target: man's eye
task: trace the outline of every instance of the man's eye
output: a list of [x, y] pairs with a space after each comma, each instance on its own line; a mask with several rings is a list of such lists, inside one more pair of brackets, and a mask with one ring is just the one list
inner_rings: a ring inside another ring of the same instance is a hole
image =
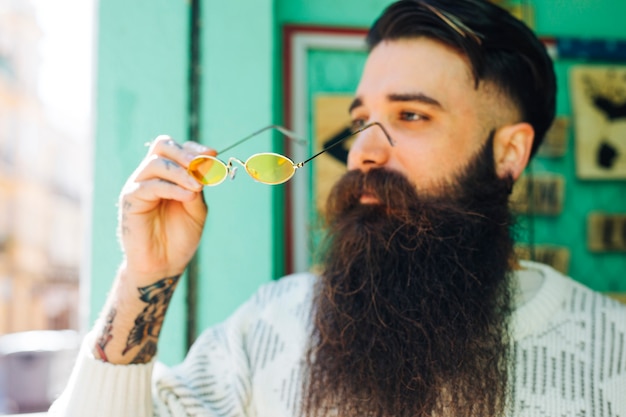
[[361, 119], [355, 119], [351, 121], [350, 128], [351, 132], [354, 133], [365, 126], [365, 120]]
[[428, 120], [426, 119], [428, 118], [423, 115], [417, 113], [411, 112], [401, 112], [400, 117], [401, 120], [407, 121], [411, 121]]

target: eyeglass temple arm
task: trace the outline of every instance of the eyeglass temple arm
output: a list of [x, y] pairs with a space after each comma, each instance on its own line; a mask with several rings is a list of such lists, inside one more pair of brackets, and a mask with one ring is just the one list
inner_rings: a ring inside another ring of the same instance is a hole
[[378, 122], [373, 122], [364, 126], [359, 129], [344, 136], [339, 139], [332, 144], [326, 147], [314, 155], [303, 161], [295, 165], [296, 168], [301, 168], [305, 164], [318, 156], [331, 149], [343, 142], [347, 139], [373, 126], [379, 126], [385, 135], [391, 146], [395, 146], [394, 142], [386, 130], [383, 125]]
[[216, 153], [220, 154], [229, 150], [241, 144], [254, 137], [267, 130], [273, 129], [277, 130], [282, 134], [288, 138], [300, 144], [305, 144], [308, 142], [301, 138], [295, 133], [281, 126], [277, 125], [270, 125], [256, 131], [234, 143]]

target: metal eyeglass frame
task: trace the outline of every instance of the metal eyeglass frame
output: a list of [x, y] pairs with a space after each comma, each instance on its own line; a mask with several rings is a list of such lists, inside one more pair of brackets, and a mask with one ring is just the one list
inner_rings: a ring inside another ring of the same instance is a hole
[[[211, 184], [205, 184], [199, 180], [192, 170], [188, 169], [188, 172], [202, 184], [206, 186], [215, 186], [221, 184], [229, 176], [232, 181], [235, 177], [237, 169], [234, 165], [235, 162], [245, 168], [247, 173], [256, 181], [269, 185], [278, 185], [288, 181], [292, 178], [296, 170], [300, 168], [313, 159], [340, 144], [349, 138], [373, 126], [379, 126], [392, 147], [396, 145], [382, 124], [378, 122], [371, 122], [337, 139], [333, 143], [302, 162], [296, 163], [286, 156], [277, 153], [269, 152], [256, 153], [249, 157], [245, 162], [235, 157], [230, 157], [226, 163], [215, 156], [207, 155], [200, 155], [193, 159], [189, 166], [191, 168], [194, 162], [201, 159], [212, 159], [222, 164], [226, 169], [226, 173], [221, 181]], [[292, 170], [291, 174], [286, 178], [278, 182], [267, 182], [256, 179], [248, 170], [247, 163], [252, 159], [261, 155], [270, 155], [282, 158], [291, 164]], [[239, 145], [267, 130], [271, 129], [275, 129], [290, 139], [301, 143], [306, 141], [302, 140], [293, 132], [281, 126], [275, 125], [269, 125], [243, 138], [220, 151], [215, 155], [218, 155]]]

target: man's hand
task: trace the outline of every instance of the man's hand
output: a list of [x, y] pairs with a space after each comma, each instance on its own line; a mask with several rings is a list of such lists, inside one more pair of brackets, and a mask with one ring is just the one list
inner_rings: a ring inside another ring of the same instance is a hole
[[147, 156], [131, 176], [123, 188], [119, 203], [119, 236], [126, 259], [126, 268], [129, 274], [148, 283], [164, 277], [180, 275], [197, 249], [207, 213], [207, 207], [202, 197], [201, 191], [202, 187], [186, 170], [191, 159], [201, 153], [215, 155], [214, 151], [192, 142], [180, 145], [167, 136], [159, 136], [151, 145]]
[[96, 357], [114, 363], [144, 363], [150, 361], [156, 351], [156, 345], [164, 316], [180, 276], [197, 249], [207, 214], [207, 208], [201, 193], [202, 187], [186, 170], [191, 159], [200, 154], [216, 155], [214, 151], [191, 141], [181, 145], [167, 136], [159, 136], [151, 144], [147, 155], [125, 184], [120, 197], [119, 206], [118, 233], [125, 258], [97, 329], [97, 339], [93, 350]]

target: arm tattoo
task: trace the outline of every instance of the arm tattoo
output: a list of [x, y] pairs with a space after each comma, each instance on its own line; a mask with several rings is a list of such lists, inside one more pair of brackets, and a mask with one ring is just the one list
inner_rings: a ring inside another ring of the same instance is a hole
[[157, 349], [157, 343], [149, 339], [144, 345], [139, 352], [131, 362], [131, 364], [141, 364], [149, 362], [156, 353]]
[[126, 199], [124, 199], [122, 204], [121, 223], [120, 227], [122, 235], [127, 235], [130, 231], [127, 225], [127, 216], [126, 212], [132, 207], [132, 203], [130, 202]]
[[160, 332], [166, 311], [180, 276], [173, 276], [161, 280], [148, 286], [138, 288], [141, 300], [148, 304], [134, 321], [135, 325], [130, 331], [125, 348], [122, 353], [124, 355], [133, 347], [142, 345], [147, 339], [154, 347], [144, 346], [135, 359], [148, 357], [151, 348], [156, 352], [156, 341]]
[[108, 362], [107, 354], [106, 356], [105, 349], [107, 345], [112, 338], [112, 326], [115, 316], [117, 312], [115, 308], [111, 308], [106, 318], [106, 321], [101, 333], [96, 342], [96, 346], [95, 347], [98, 354], [103, 361]]

